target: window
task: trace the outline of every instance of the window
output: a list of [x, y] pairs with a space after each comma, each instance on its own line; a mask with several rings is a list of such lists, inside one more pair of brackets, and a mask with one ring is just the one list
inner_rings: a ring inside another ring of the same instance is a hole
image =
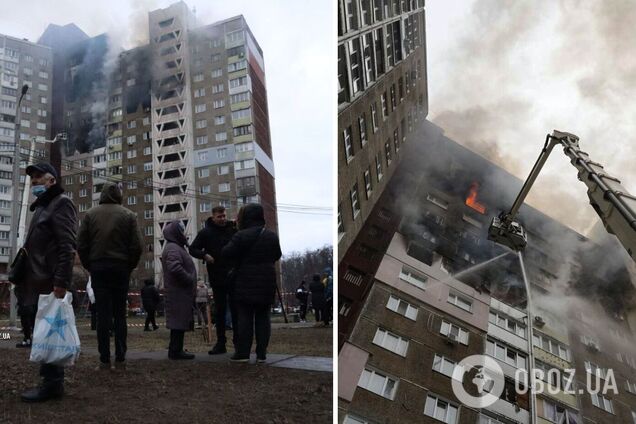
[[352, 159], [354, 155], [352, 143], [351, 138], [351, 126], [349, 126], [343, 130], [343, 137], [345, 152], [345, 154], [347, 161], [353, 160]]
[[426, 199], [430, 202], [439, 207], [445, 210], [449, 209], [448, 208], [448, 202], [429, 193], [428, 192]]
[[224, 85], [223, 83], [219, 83], [212, 86], [212, 93], [215, 94], [220, 93], [224, 91]]
[[136, 165], [128, 165], [127, 168], [127, 174], [135, 174], [136, 172]]
[[218, 148], [216, 154], [217, 152], [217, 158], [221, 158], [220, 159], [228, 157], [227, 156], [227, 148]]
[[137, 157], [137, 150], [128, 150], [127, 153], [127, 158], [130, 159]]
[[229, 174], [229, 165], [219, 165], [217, 169], [217, 175], [225, 175]]
[[612, 414], [614, 414], [613, 405], [611, 400], [607, 398], [600, 394], [597, 394], [591, 393], [591, 397], [593, 405], [608, 412]]
[[634, 394], [636, 394], [636, 383], [632, 383], [628, 380], [626, 380], [626, 390], [631, 393]]
[[343, 420], [343, 424], [370, 424], [369, 421], [363, 419], [359, 417], [347, 414]]
[[478, 424], [506, 424], [506, 423], [490, 416], [482, 414], [480, 414]]
[[380, 328], [378, 328], [374, 337], [373, 343], [399, 355], [405, 357], [407, 352], [409, 342], [405, 339], [392, 333]]
[[144, 171], [151, 171], [152, 169], [152, 162], [148, 162], [144, 163]]
[[400, 280], [404, 281], [421, 289], [424, 290], [426, 285], [427, 277], [418, 273], [407, 267], [403, 267], [399, 275]]
[[198, 74], [193, 75], [193, 81], [196, 82], [200, 82], [204, 80], [204, 74], [202, 72], [196, 73]]
[[144, 203], [152, 203], [153, 201], [153, 195], [151, 194], [145, 194], [144, 197]]
[[245, 143], [240, 143], [235, 145], [236, 151], [237, 152], [245, 152], [252, 151], [254, 150], [254, 146], [252, 142], [249, 142]]
[[199, 98], [204, 96], [206, 95], [205, 88], [199, 88], [194, 91], [194, 96], [195, 98]]
[[252, 158], [248, 160], [238, 161], [234, 162], [234, 166], [235, 170], [250, 169], [255, 167], [255, 162]]
[[569, 361], [569, 350], [567, 346], [547, 336], [546, 336], [535, 330], [533, 336], [533, 344], [538, 347], [559, 357], [564, 360]]
[[496, 358], [514, 367], [522, 369], [526, 369], [526, 356], [509, 347], [508, 345], [501, 343], [488, 339], [486, 347], [486, 353], [491, 356]]
[[604, 369], [595, 364], [588, 361], [585, 361], [585, 368], [587, 372], [593, 375], [599, 376], [601, 378], [605, 379], [607, 375], [607, 370]]
[[207, 120], [203, 119], [201, 120], [197, 120], [195, 124], [196, 128], [198, 129], [202, 129], [207, 127]]
[[383, 118], [389, 117], [388, 116], [387, 96], [387, 95], [386, 91], [381, 94], [381, 100], [382, 114]]
[[385, 144], [385, 153], [387, 165], [387, 169], [391, 162], [392, 161], [391, 154], [391, 150], [390, 143], [388, 140]]
[[363, 146], [367, 143], [366, 128], [365, 115], [363, 114], [358, 120], [360, 136], [360, 142], [361, 146]]
[[86, 197], [87, 195], [87, 189], [80, 189], [79, 193], [79, 197]]
[[215, 141], [220, 142], [221, 142], [227, 141], [227, 132], [217, 132], [215, 135]]
[[229, 192], [230, 190], [230, 183], [220, 183], [218, 186], [218, 191], [221, 192]]
[[232, 121], [233, 120], [237, 120], [241, 119], [250, 118], [251, 116], [251, 108], [247, 108], [234, 111], [231, 112]]
[[213, 102], [213, 106], [216, 110], [217, 109], [221, 108], [225, 106], [225, 101], [222, 99], [218, 100], [214, 100]]
[[203, 213], [210, 212], [212, 208], [211, 202], [202, 202], [200, 203], [200, 207], [199, 209], [201, 213]]
[[220, 54], [212, 54], [211, 57], [211, 62], [215, 62], [220, 60], [221, 56]]
[[222, 69], [218, 68], [220, 69], [216, 69], [211, 72], [211, 77], [214, 78], [221, 77], [222, 75]]
[[244, 102], [248, 102], [250, 99], [250, 91], [246, 91], [241, 93], [235, 94], [230, 96], [230, 103], [233, 104]]
[[200, 161], [206, 161], [207, 159], [207, 151], [201, 151], [197, 153], [198, 159]]
[[526, 327], [519, 322], [496, 311], [492, 310], [491, 309], [489, 317], [489, 322], [500, 327], [505, 329], [510, 332], [522, 338], [526, 338]]
[[418, 309], [407, 302], [391, 295], [386, 306], [389, 309], [414, 321], [417, 319]]
[[130, 205], [136, 205], [137, 201], [137, 200], [136, 196], [128, 196], [127, 200], [127, 204]]
[[201, 113], [206, 111], [206, 105], [204, 102], [203, 104], [199, 104], [195, 105], [195, 113]]
[[345, 230], [344, 223], [342, 217], [341, 204], [339, 204], [338, 207], [338, 213], [337, 217], [338, 227], [338, 241], [340, 241], [345, 234]]
[[360, 49], [360, 39], [356, 37], [348, 41], [347, 42], [347, 49], [349, 54], [350, 64], [351, 88], [352, 96], [359, 92], [363, 89], [362, 84], [362, 61]]
[[428, 395], [425, 406], [424, 413], [426, 415], [434, 418], [448, 424], [456, 424], [458, 408], [452, 405], [448, 402], [441, 399], [435, 395]]
[[440, 330], [440, 334], [441, 334], [451, 339], [457, 340], [461, 344], [468, 345], [469, 332], [463, 328], [449, 322], [442, 320]]
[[546, 399], [538, 399], [537, 402], [543, 402], [543, 415], [538, 415], [553, 422], [561, 424], [581, 424], [582, 422], [578, 414], [565, 408], [560, 405]]
[[456, 364], [455, 362], [444, 357], [439, 355], [435, 354], [432, 369], [445, 375], [452, 378], [453, 374]]
[[144, 147], [143, 150], [143, 155], [151, 155], [152, 153], [152, 148], [150, 147]]
[[229, 80], [229, 86], [231, 89], [234, 88], [247, 85], [247, 76], [241, 76], [241, 77]]
[[200, 186], [199, 191], [200, 194], [207, 194], [211, 193], [211, 189], [210, 185], [202, 185], [204, 186]]
[[391, 400], [393, 400], [398, 383], [397, 379], [386, 376], [381, 373], [374, 370], [364, 369], [358, 382], [358, 386]]
[[146, 226], [144, 230], [145, 237], [146, 236], [153, 236], [154, 234], [154, 227], [152, 226]]
[[223, 116], [216, 116], [214, 119], [215, 126], [216, 125], [221, 125], [225, 124], [225, 116], [221, 115]]
[[37, 123], [36, 124], [36, 128], [39, 130], [46, 130], [46, 124], [44, 123], [39, 122]]
[[80, 203], [78, 206], [78, 211], [81, 212], [85, 212], [88, 208], [86, 203]]
[[358, 215], [360, 212], [360, 206], [358, 198], [358, 185], [359, 184], [355, 183], [350, 192], [351, 205], [352, 209], [353, 218], [355, 219]]
[[137, 189], [137, 180], [132, 180], [127, 183], [127, 188], [131, 190], [136, 189]]
[[203, 168], [198, 170], [198, 177], [201, 178], [205, 178], [209, 177], [209, 169], [207, 168]]
[[448, 302], [456, 306], [469, 312], [471, 311], [472, 307], [472, 301], [460, 295], [453, 293], [449, 293]]

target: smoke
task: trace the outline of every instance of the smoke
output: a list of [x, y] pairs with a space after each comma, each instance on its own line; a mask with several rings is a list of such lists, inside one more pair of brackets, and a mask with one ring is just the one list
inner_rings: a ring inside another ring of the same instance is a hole
[[[448, 136], [503, 167], [519, 178], [525, 179], [540, 152], [546, 134], [555, 129], [576, 133], [581, 139], [581, 147], [597, 162], [603, 164], [609, 173], [619, 178], [631, 193], [636, 190], [636, 170], [633, 165], [636, 154], [636, 146], [629, 141], [636, 130], [633, 101], [636, 89], [636, 60], [634, 40], [636, 36], [636, 3], [625, 0], [610, 2], [600, 0], [515, 2], [504, 0], [477, 0], [464, 6], [451, 22], [444, 19], [455, 11], [447, 2], [427, 2], [427, 50], [429, 67], [430, 119], [444, 129]], [[526, 201], [566, 225], [580, 232], [588, 231], [598, 220], [587, 199], [586, 188], [576, 177], [576, 171], [560, 151], [556, 148]]]

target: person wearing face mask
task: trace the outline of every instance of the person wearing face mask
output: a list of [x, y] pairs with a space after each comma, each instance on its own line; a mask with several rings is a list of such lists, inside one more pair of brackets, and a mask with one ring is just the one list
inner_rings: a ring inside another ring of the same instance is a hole
[[166, 328], [170, 329], [170, 339], [168, 357], [174, 360], [182, 360], [193, 359], [195, 355], [185, 352], [183, 347], [185, 331], [192, 329], [194, 324], [193, 309], [196, 294], [197, 276], [194, 262], [186, 250], [187, 244], [187, 239], [185, 235], [185, 228], [182, 222], [176, 220], [167, 224], [163, 230], [163, 235], [166, 242], [162, 253], [161, 260], [163, 272], [165, 292], [165, 302]]
[[111, 370], [110, 336], [111, 328], [114, 324], [115, 358], [114, 367], [124, 370], [127, 345], [126, 303], [128, 294], [130, 273], [136, 268], [142, 253], [143, 245], [135, 214], [121, 205], [122, 201], [122, 192], [115, 183], [105, 183], [100, 198], [99, 204], [87, 211], [80, 227], [78, 238], [78, 253], [83, 267], [90, 272], [97, 313], [97, 328], [98, 348], [100, 359], [98, 370]]
[[[23, 327], [28, 331], [29, 344], [36, 314], [39, 295], [53, 292], [56, 298], [64, 298], [71, 281], [76, 246], [77, 212], [73, 203], [64, 193], [64, 189], [58, 183], [58, 173], [50, 163], [40, 163], [26, 167], [26, 173], [31, 179], [32, 193], [36, 198], [29, 208], [33, 215], [27, 231], [24, 247], [28, 253], [25, 274], [16, 286], [16, 294]], [[39, 402], [64, 395], [64, 368], [53, 364], [41, 364], [39, 375], [43, 378], [40, 386], [26, 391], [20, 396], [24, 402]]]

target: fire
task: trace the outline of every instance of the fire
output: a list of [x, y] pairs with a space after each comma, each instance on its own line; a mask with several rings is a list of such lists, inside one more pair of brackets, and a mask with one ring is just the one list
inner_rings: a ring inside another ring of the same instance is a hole
[[466, 199], [465, 204], [475, 210], [484, 215], [486, 211], [486, 206], [482, 204], [477, 201], [477, 196], [479, 185], [477, 182], [473, 182], [470, 187], [468, 196]]

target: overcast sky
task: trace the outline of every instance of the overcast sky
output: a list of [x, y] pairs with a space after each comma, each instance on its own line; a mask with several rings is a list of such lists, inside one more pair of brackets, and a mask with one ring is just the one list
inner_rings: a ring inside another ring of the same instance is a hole
[[[332, 175], [332, 140], [335, 100], [331, 74], [335, 39], [331, 1], [272, 0], [265, 1], [251, 0], [187, 0], [186, 4], [191, 8], [195, 8], [199, 23], [207, 24], [243, 13], [264, 54], [278, 204], [287, 204], [331, 207], [333, 190]], [[49, 23], [63, 25], [73, 22], [91, 37], [105, 32], [113, 34], [127, 49], [147, 41], [147, 12], [170, 5], [176, 1], [169, 0], [110, 0], [105, 2], [68, 0], [45, 1], [31, 0], [16, 1], [1, 0], [0, 33], [36, 41]], [[284, 253], [315, 248], [332, 243], [332, 210], [322, 216], [278, 211], [281, 245]]]
[[[572, 0], [523, 0], [465, 0], [461, 1], [429, 0], [426, 5], [427, 16], [428, 82], [430, 93], [430, 119], [444, 129], [449, 137], [494, 160], [518, 177], [525, 179], [541, 150], [547, 133], [555, 129], [573, 133], [580, 137], [580, 146], [595, 161], [601, 163], [610, 174], [618, 177], [630, 193], [636, 193], [636, 31], [636, 1]], [[584, 232], [598, 220], [588, 201], [585, 185], [577, 180], [577, 172], [560, 149], [555, 149], [531, 191], [527, 202], [579, 232]]]

